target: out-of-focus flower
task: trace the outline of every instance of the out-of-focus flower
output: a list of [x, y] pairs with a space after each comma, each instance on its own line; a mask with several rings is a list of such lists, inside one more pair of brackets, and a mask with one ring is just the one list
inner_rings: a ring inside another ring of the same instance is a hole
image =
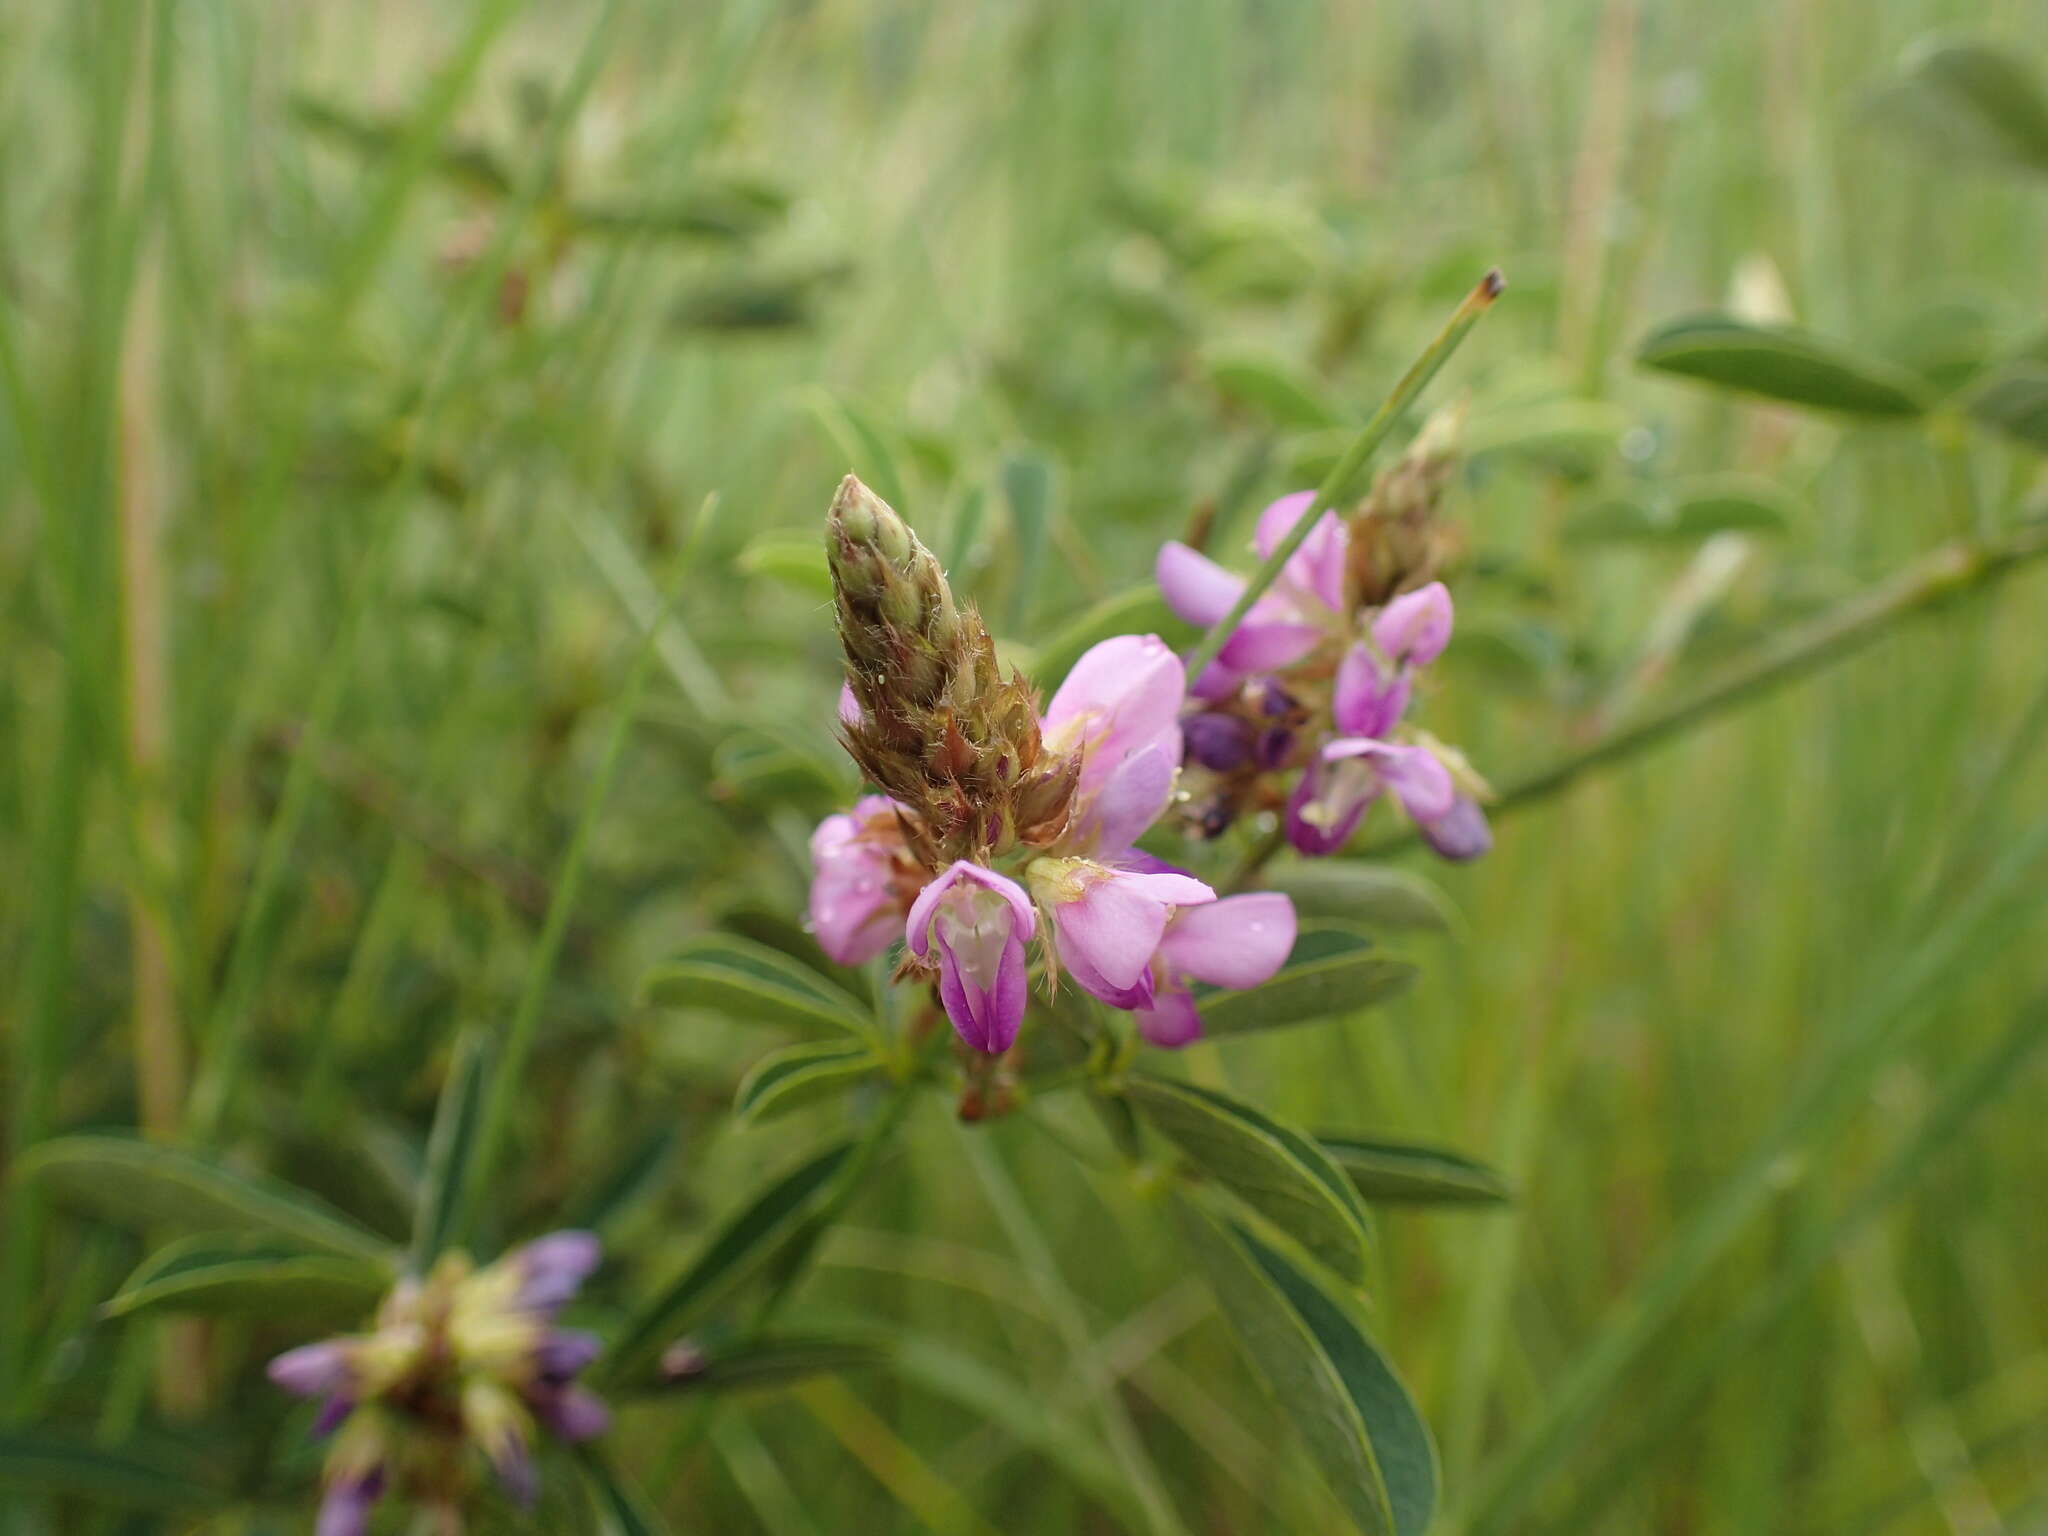
[[1158, 867], [1138, 867], [1142, 856], [1126, 855], [1128, 861], [1106, 862], [1074, 857], [1036, 859], [1024, 872], [1033, 897], [1051, 918], [1058, 961], [1084, 990], [1115, 1007], [1131, 1010], [1149, 1006], [1155, 993], [1151, 965], [1171, 917], [1179, 910], [1216, 901], [1212, 888], [1181, 872]]
[[1201, 1036], [1202, 1023], [1189, 980], [1242, 991], [1268, 981], [1287, 962], [1297, 935], [1297, 918], [1290, 898], [1276, 892], [1254, 892], [1175, 910], [1169, 919], [1151, 962], [1152, 1001], [1134, 1011], [1138, 1027], [1147, 1042], [1172, 1049], [1187, 1045]]
[[545, 1236], [479, 1270], [463, 1254], [447, 1254], [424, 1280], [407, 1276], [385, 1297], [370, 1332], [305, 1345], [272, 1359], [268, 1374], [284, 1390], [323, 1401], [315, 1433], [336, 1435], [326, 1466], [318, 1536], [362, 1536], [377, 1498], [393, 1486], [446, 1505], [467, 1487], [465, 1449], [480, 1450], [509, 1495], [526, 1504], [536, 1491], [531, 1457], [538, 1428], [570, 1442], [600, 1435], [610, 1422], [605, 1404], [575, 1380], [600, 1351], [594, 1335], [555, 1326], [555, 1318], [599, 1262], [599, 1244], [590, 1232], [564, 1231]]
[[859, 965], [884, 952], [902, 931], [902, 918], [927, 876], [909, 851], [901, 809], [885, 796], [867, 796], [857, 801], [850, 811], [825, 817], [809, 840], [813, 872], [809, 903], [810, 928], [827, 956], [840, 965]]
[[[1249, 676], [1283, 668], [1309, 654], [1323, 639], [1339, 631], [1346, 613], [1345, 585], [1350, 539], [1345, 525], [1333, 512], [1325, 512], [1271, 585], [1251, 606], [1216, 659], [1190, 687], [1197, 698], [1224, 698]], [[1190, 547], [1175, 541], [1161, 547], [1154, 572], [1166, 602], [1181, 619], [1206, 628], [1223, 620], [1245, 591], [1246, 578], [1233, 574]], [[1273, 552], [1314, 504], [1314, 492], [1299, 492], [1274, 501], [1260, 516], [1254, 543], [1262, 562]]]
[[969, 861], [957, 861], [925, 887], [910, 910], [906, 927], [906, 947], [919, 961], [928, 961], [937, 948], [941, 1001], [958, 1034], [971, 1048], [998, 1055], [1013, 1045], [1025, 1011], [1027, 994], [1025, 946], [1036, 933], [1036, 916], [1028, 896], [1013, 880]]

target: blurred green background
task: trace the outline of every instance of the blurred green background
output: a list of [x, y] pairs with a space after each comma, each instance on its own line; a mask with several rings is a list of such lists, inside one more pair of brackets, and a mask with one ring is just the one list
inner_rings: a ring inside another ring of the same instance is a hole
[[[1638, 369], [1636, 341], [1671, 316], [1714, 306], [1799, 323], [1957, 390], [2039, 343], [2048, 291], [2048, 178], [1966, 155], [1911, 81], [1917, 40], [1959, 26], [2048, 76], [2048, 11], [2034, 0], [1366, 5], [1264, 0], [350, 5], [30, 2], [0, 17], [0, 947], [9, 1146], [82, 1125], [195, 1135], [402, 1232], [403, 1200], [457, 1028], [509, 1017], [646, 622], [675, 594], [648, 694], [590, 844], [492, 1221], [506, 1240], [563, 1223], [612, 1188], [610, 1296], [643, 1290], [837, 1112], [735, 1128], [726, 1108], [770, 1032], [634, 1001], [646, 968], [712, 925], [771, 931], [801, 912], [808, 827], [857, 787], [829, 738], [837, 663], [817, 533], [833, 485], [852, 467], [908, 515], [1021, 662], [1094, 605], [1145, 586], [1155, 546], [1205, 510], [1233, 550], [1266, 498], [1313, 482], [1482, 270], [1500, 264], [1510, 288], [1426, 402], [1465, 401], [1459, 627], [1428, 721], [1503, 785], [1665, 708], [1955, 540], [2002, 540], [2040, 513], [2041, 448], [1951, 407], [1896, 425], [1759, 404]], [[1373, 1317], [1443, 1446], [1447, 1531], [1988, 1532], [2048, 1523], [2048, 1247], [2040, 836], [2048, 810], [2048, 575], [2030, 569], [1891, 625], [1867, 649], [1500, 816], [1496, 852], [1467, 869], [1393, 856], [1442, 888], [1447, 928], [1389, 936], [1426, 971], [1409, 998], [1336, 1027], [1188, 1053], [1187, 1072], [1288, 1115], [1450, 1144], [1503, 1168], [1519, 1195], [1506, 1211], [1384, 1213]], [[1007, 1407], [986, 1420], [913, 1380], [751, 1397], [699, 1433], [680, 1409], [634, 1410], [618, 1445], [682, 1531], [1113, 1530], [1123, 1521], [1026, 1430], [1120, 1398], [1188, 1531], [1332, 1530], [1336, 1510], [1236, 1353], [1157, 1204], [1060, 1154], [1058, 1112], [962, 1130], [935, 1103], [826, 1247], [806, 1299], [891, 1314], [986, 1361]], [[160, 1401], [93, 1310], [137, 1258], [131, 1241], [17, 1197], [8, 1203], [6, 1410], [176, 1441], [205, 1413], [278, 1417], [257, 1365], [292, 1329], [220, 1326]], [[79, 1510], [21, 1499], [0, 1528], [99, 1529]], [[1016, 1175], [1029, 1208], [998, 1218], [982, 1157]]]

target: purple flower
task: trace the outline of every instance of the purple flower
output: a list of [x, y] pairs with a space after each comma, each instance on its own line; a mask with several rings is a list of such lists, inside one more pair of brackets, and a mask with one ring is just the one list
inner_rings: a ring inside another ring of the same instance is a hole
[[1237, 990], [1258, 986], [1278, 971], [1292, 952], [1298, 925], [1291, 901], [1280, 893], [1256, 892], [1177, 910], [1170, 918], [1152, 960], [1153, 1000], [1134, 1012], [1139, 1030], [1148, 1043], [1176, 1049], [1200, 1037], [1201, 1021], [1188, 981], [1192, 979]]
[[810, 926], [826, 956], [841, 965], [859, 965], [883, 952], [897, 936], [903, 895], [897, 876], [899, 858], [906, 851], [893, 801], [879, 795], [861, 798], [850, 811], [825, 817], [809, 841], [814, 872], [809, 901]]
[[1449, 770], [1429, 749], [1366, 738], [1341, 738], [1328, 744], [1318, 759], [1306, 769], [1287, 807], [1287, 834], [1295, 849], [1309, 856], [1331, 854], [1352, 835], [1369, 806], [1385, 791], [1391, 792], [1411, 818], [1424, 826], [1450, 815], [1456, 809], [1457, 791]]
[[330, 1339], [292, 1349], [275, 1357], [268, 1363], [267, 1373], [272, 1382], [286, 1391], [301, 1397], [326, 1396], [342, 1391], [349, 1384], [351, 1373], [349, 1343], [342, 1339]]
[[1373, 620], [1372, 633], [1375, 644], [1399, 666], [1425, 667], [1438, 658], [1449, 643], [1453, 625], [1453, 608], [1449, 592], [1441, 582], [1432, 582], [1424, 587], [1394, 597]]
[[1449, 810], [1435, 819], [1418, 822], [1418, 831], [1440, 856], [1455, 862], [1464, 862], [1480, 857], [1492, 848], [1492, 835], [1484, 811], [1472, 796], [1460, 793]]
[[1001, 1054], [1013, 1044], [1026, 1008], [1026, 966], [1024, 946], [1036, 933], [1036, 916], [1028, 896], [1014, 881], [969, 861], [957, 861], [924, 888], [909, 911], [905, 939], [912, 956], [928, 961], [934, 942], [939, 950], [940, 998], [957, 1032], [969, 1046], [990, 1054]]
[[1189, 876], [1160, 866], [1141, 855], [1128, 853], [1114, 863], [1078, 858], [1040, 858], [1025, 870], [1034, 895], [1051, 916], [1058, 959], [1084, 990], [1113, 1006], [1130, 1010], [1151, 1005], [1155, 993], [1151, 964], [1172, 915], [1180, 909], [1216, 901], [1214, 890]]
[[610, 1410], [601, 1398], [580, 1386], [566, 1385], [529, 1393], [529, 1400], [537, 1418], [563, 1440], [575, 1443], [591, 1439], [604, 1433], [610, 1424]]
[[600, 1241], [593, 1232], [565, 1229], [537, 1239], [510, 1255], [506, 1261], [517, 1265], [522, 1275], [515, 1305], [522, 1309], [551, 1315], [572, 1299], [585, 1279], [597, 1267], [601, 1254]]
[[382, 1466], [374, 1466], [363, 1472], [335, 1478], [327, 1484], [316, 1522], [315, 1536], [365, 1536], [374, 1505], [383, 1492], [385, 1480]]
[[602, 1345], [597, 1336], [585, 1330], [569, 1329], [551, 1329], [536, 1348], [534, 1358], [536, 1371], [543, 1381], [558, 1384], [565, 1383], [592, 1363], [602, 1351]]
[[1081, 848], [1125, 848], [1158, 818], [1170, 799], [1183, 748], [1179, 716], [1186, 692], [1184, 667], [1171, 649], [1155, 635], [1127, 635], [1106, 640], [1091, 648], [1076, 662], [1045, 711], [1041, 729], [1050, 751], [1079, 757], [1081, 764], [1069, 841]]
[[[1198, 698], [1224, 698], [1248, 676], [1289, 665], [1305, 656], [1341, 622], [1344, 612], [1349, 535], [1343, 521], [1326, 511], [1269, 588], [1255, 601], [1211, 665], [1191, 686]], [[1164, 598], [1176, 614], [1190, 623], [1208, 628], [1224, 619], [1245, 591], [1246, 581], [1184, 544], [1172, 541], [1162, 546], [1154, 571]], [[1273, 502], [1260, 517], [1254, 543], [1261, 560], [1268, 558], [1314, 503], [1314, 492], [1299, 492]]]

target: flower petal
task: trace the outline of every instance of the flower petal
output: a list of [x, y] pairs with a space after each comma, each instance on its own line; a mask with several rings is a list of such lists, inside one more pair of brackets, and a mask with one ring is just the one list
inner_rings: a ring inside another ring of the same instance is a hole
[[1013, 931], [1020, 940], [1029, 941], [1036, 933], [1036, 913], [1027, 895], [1015, 882], [970, 861], [961, 860], [950, 866], [922, 890], [910, 910], [906, 924], [906, 943], [912, 954], [923, 960], [929, 956], [932, 930], [942, 900], [963, 883], [976, 885], [1003, 898], [1013, 913]]
[[270, 1380], [279, 1387], [297, 1396], [308, 1397], [338, 1392], [348, 1385], [350, 1377], [350, 1349], [347, 1340], [333, 1339], [302, 1346], [283, 1353], [270, 1360], [266, 1369]]
[[1316, 625], [1283, 619], [1260, 618], [1261, 605], [1255, 605], [1252, 611], [1231, 635], [1219, 653], [1218, 660], [1228, 669], [1241, 673], [1255, 673], [1287, 666], [1310, 653], [1324, 637], [1324, 631]]
[[1489, 824], [1482, 808], [1469, 796], [1460, 795], [1445, 815], [1418, 823], [1418, 830], [1440, 856], [1455, 862], [1465, 862], [1479, 857], [1491, 849], [1493, 840]]
[[511, 1256], [521, 1270], [521, 1282], [515, 1305], [525, 1310], [551, 1312], [568, 1303], [601, 1259], [601, 1243], [592, 1231], [563, 1230], [546, 1235], [525, 1245]]
[[1191, 995], [1185, 987], [1176, 987], [1159, 992], [1151, 1005], [1134, 1010], [1134, 1018], [1140, 1034], [1149, 1044], [1176, 1050], [1193, 1042], [1203, 1034], [1201, 1020]]
[[1411, 684], [1406, 676], [1398, 673], [1390, 677], [1370, 648], [1362, 644], [1353, 646], [1341, 661], [1334, 686], [1332, 717], [1338, 732], [1351, 737], [1382, 737], [1399, 721], [1409, 701]]
[[1290, 843], [1305, 856], [1318, 857], [1333, 853], [1348, 840], [1381, 788], [1377, 776], [1359, 765], [1345, 772], [1344, 765], [1315, 761], [1305, 768], [1288, 803], [1285, 826]]
[[536, 1417], [560, 1439], [571, 1442], [580, 1442], [595, 1438], [607, 1430], [612, 1419], [608, 1405], [595, 1394], [579, 1386], [568, 1386], [551, 1390], [533, 1397], [532, 1404]]
[[994, 1056], [1008, 1050], [1015, 1041], [1028, 1002], [1026, 983], [1027, 965], [1023, 943], [1013, 928], [991, 976], [979, 977], [962, 970], [951, 947], [942, 947], [940, 986], [941, 1001], [959, 1036], [972, 1048]]
[[1313, 505], [1316, 492], [1308, 490], [1286, 495], [1270, 503], [1262, 512], [1256, 526], [1254, 545], [1261, 560], [1269, 559], [1274, 551]]
[[1449, 592], [1440, 581], [1393, 598], [1373, 621], [1373, 639], [1382, 651], [1397, 662], [1419, 667], [1432, 663], [1447, 646], [1453, 628], [1453, 607]]
[[1183, 621], [1206, 628], [1224, 618], [1244, 591], [1245, 581], [1183, 543], [1172, 541], [1163, 544], [1155, 563], [1155, 577], [1167, 604]]
[[1347, 738], [1328, 744], [1323, 755], [1328, 763], [1347, 758], [1365, 759], [1380, 782], [1395, 795], [1411, 818], [1421, 824], [1449, 814], [1458, 794], [1450, 772], [1436, 756], [1423, 747], [1391, 744], [1382, 741]]
[[336, 1479], [327, 1486], [316, 1520], [315, 1536], [366, 1536], [373, 1507], [383, 1491], [384, 1474], [380, 1465], [360, 1475]]
[[1169, 925], [1159, 950], [1160, 962], [1172, 973], [1188, 975], [1213, 985], [1240, 990], [1257, 986], [1272, 977], [1287, 962], [1297, 935], [1296, 915], [1290, 899], [1277, 892], [1252, 892], [1181, 910]]
[[894, 804], [885, 796], [865, 796], [849, 812], [825, 817], [809, 841], [813, 872], [808, 908], [810, 929], [829, 958], [841, 965], [859, 965], [887, 950], [898, 932], [895, 916], [899, 899], [891, 879], [895, 854], [902, 844], [900, 829], [894, 821]]
[[1157, 821], [1171, 801], [1177, 768], [1176, 757], [1155, 746], [1124, 760], [1113, 772], [1082, 811], [1076, 830], [1086, 847], [1126, 847]]
[[540, 1342], [535, 1351], [534, 1360], [535, 1368], [542, 1378], [556, 1382], [564, 1382], [591, 1364], [602, 1351], [602, 1343], [596, 1335], [585, 1330], [567, 1329], [552, 1329]]

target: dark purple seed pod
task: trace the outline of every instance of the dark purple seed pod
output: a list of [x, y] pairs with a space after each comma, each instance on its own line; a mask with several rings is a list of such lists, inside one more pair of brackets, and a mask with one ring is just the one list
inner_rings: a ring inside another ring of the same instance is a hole
[[1270, 717], [1281, 717], [1294, 713], [1298, 707], [1297, 702], [1275, 679], [1267, 678], [1263, 683], [1259, 696], [1259, 707], [1264, 714]]
[[1263, 733], [1257, 740], [1256, 753], [1259, 768], [1270, 772], [1281, 767], [1289, 760], [1295, 742], [1295, 732], [1284, 728], [1277, 728]]

